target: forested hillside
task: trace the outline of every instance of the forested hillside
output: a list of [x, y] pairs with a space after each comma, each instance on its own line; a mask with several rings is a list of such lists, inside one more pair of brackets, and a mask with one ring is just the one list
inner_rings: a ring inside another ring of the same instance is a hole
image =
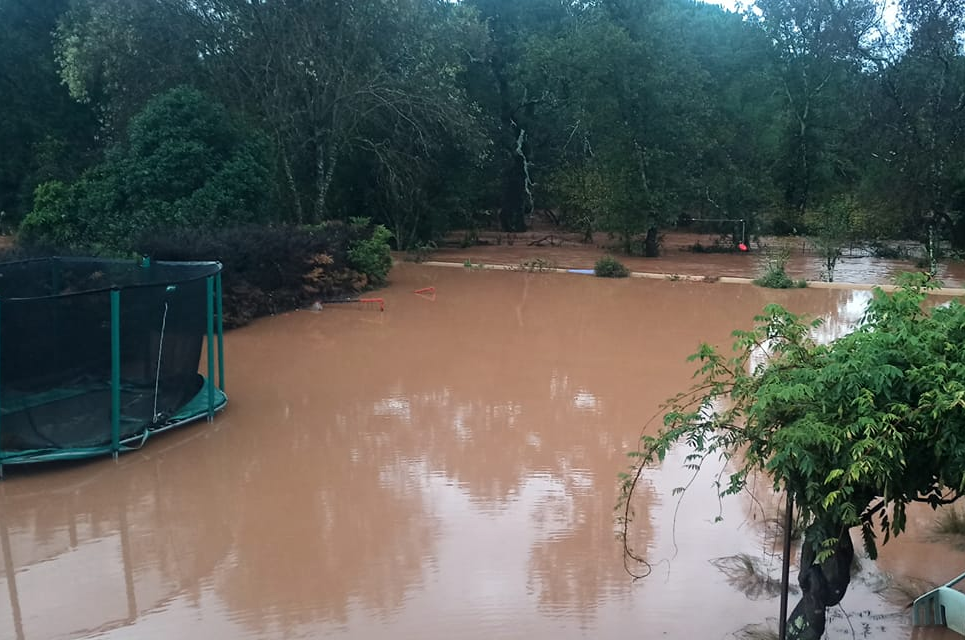
[[965, 248], [965, 0], [901, 0], [889, 11], [877, 0], [757, 0], [742, 15], [690, 0], [36, 0], [0, 0], [0, 210], [7, 229], [23, 224], [23, 236], [62, 244], [125, 249], [140, 235], [171, 227], [225, 227], [256, 223], [315, 224], [363, 215], [387, 226], [401, 250], [436, 239], [453, 228], [523, 230], [537, 214], [584, 233], [611, 232], [627, 252], [654, 253], [659, 231], [693, 218], [745, 219], [754, 233], [793, 233], [873, 239], [946, 240]]

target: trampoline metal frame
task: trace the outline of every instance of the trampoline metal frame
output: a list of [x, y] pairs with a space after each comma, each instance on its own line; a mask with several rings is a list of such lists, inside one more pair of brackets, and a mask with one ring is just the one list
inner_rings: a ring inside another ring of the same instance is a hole
[[[116, 459], [120, 452], [136, 450], [151, 436], [206, 417], [209, 423], [213, 420], [215, 413], [226, 406], [228, 398], [225, 394], [223, 316], [221, 271], [219, 263], [219, 272], [205, 277], [206, 285], [206, 329], [207, 375], [204, 379], [201, 393], [206, 395], [206, 410], [185, 415], [179, 414], [159, 425], [146, 426], [141, 433], [124, 438], [120, 438], [121, 411], [120, 404], [121, 392], [120, 361], [120, 318], [121, 288], [115, 287], [110, 289], [111, 316], [111, 445], [79, 447], [67, 449], [41, 449], [7, 452], [0, 449], [0, 481], [3, 477], [3, 465], [63, 460], [92, 457], [110, 453]], [[2, 336], [0, 336], [0, 362], [2, 362]], [[150, 261], [146, 258], [141, 266], [150, 266]], [[4, 427], [0, 413], [0, 435]], [[3, 306], [0, 299], [0, 314]], [[217, 388], [214, 382], [217, 375]]]

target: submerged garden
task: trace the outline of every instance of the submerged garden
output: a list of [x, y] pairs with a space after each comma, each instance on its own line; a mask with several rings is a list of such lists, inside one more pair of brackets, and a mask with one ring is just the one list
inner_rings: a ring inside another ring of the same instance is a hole
[[[351, 519], [335, 493], [359, 489], [398, 526], [404, 551], [373, 566], [405, 576], [393, 594], [358, 588], [326, 602], [332, 615], [261, 592], [250, 607], [238, 593], [218, 593], [261, 624], [347, 620], [354, 605], [415, 616], [399, 595], [432, 583], [417, 560], [464, 521], [440, 516], [443, 506], [523, 508], [531, 548], [525, 584], [542, 584], [534, 609], [516, 613], [498, 596], [520, 587], [474, 566], [468, 583], [492, 597], [504, 630], [569, 601], [595, 614], [623, 598], [608, 550], [594, 554], [604, 574], [573, 564], [580, 545], [558, 548], [549, 529], [605, 539], [614, 520], [624, 545], [608, 540], [631, 575], [649, 574], [665, 552], [677, 511], [656, 524], [649, 514], [693, 491], [707, 460], [723, 460], [710, 492], [746, 517], [742, 497], [793, 502], [797, 514], [800, 602], [788, 613], [788, 638], [817, 640], [858, 573], [862, 553], [869, 560], [907, 528], [918, 503], [948, 516], [965, 485], [965, 361], [962, 304], [935, 304], [938, 272], [953, 273], [965, 245], [965, 0], [754, 0], [737, 12], [691, 0], [478, 0], [270, 1], [224, 0], [0, 0], [0, 132], [8, 149], [0, 158], [0, 225], [5, 260], [50, 255], [222, 262], [225, 322], [246, 358], [265, 360], [298, 394], [258, 388], [251, 368], [241, 387], [273, 409], [237, 427], [251, 439], [227, 444], [277, 471], [270, 481], [285, 491], [284, 453], [256, 437], [259, 423], [283, 425], [316, 532]], [[851, 257], [892, 262], [920, 274], [900, 276], [892, 293], [877, 292], [832, 340], [819, 339], [822, 324], [841, 316], [840, 290], [798, 291], [808, 277], [788, 247], [800, 247], [829, 283]], [[287, 361], [260, 352], [251, 332], [285, 353], [298, 347], [271, 339], [262, 316], [295, 331], [307, 346]], [[220, 515], [239, 549], [264, 549], [271, 535], [244, 544], [253, 516], [228, 509]], [[385, 314], [322, 306], [387, 285]], [[596, 275], [620, 278], [642, 271], [665, 274], [667, 282], [599, 281], [542, 272], [595, 266]], [[758, 566], [745, 539], [713, 566], [731, 575]], [[435, 373], [410, 371], [435, 346], [419, 335], [422, 325], [464, 366], [432, 358]], [[31, 538], [30, 507], [20, 506], [3, 526], [4, 538]], [[229, 550], [217, 547], [199, 572], [199, 584], [222, 572]], [[336, 476], [318, 478], [299, 443], [328, 457]], [[694, 474], [679, 483], [648, 480], [669, 462]], [[508, 263], [525, 274], [477, 273], [480, 257]], [[717, 282], [727, 268], [779, 292]], [[308, 352], [353, 371], [351, 386], [321, 368]], [[256, 550], [246, 577], [280, 579]], [[396, 261], [464, 264], [458, 277]], [[503, 365], [531, 359], [538, 389]], [[233, 485], [252, 483], [251, 471], [229, 463], [223, 472]], [[676, 271], [683, 254], [701, 256], [700, 277]], [[640, 403], [631, 387], [672, 370]], [[305, 539], [309, 558], [325, 565], [342, 561]], [[377, 518], [356, 533], [377, 548]], [[170, 580], [167, 560], [149, 559], [146, 565]], [[332, 317], [291, 315], [316, 303]], [[287, 377], [290, 361], [319, 386]], [[629, 451], [632, 466], [619, 488], [613, 485]], [[679, 368], [695, 347], [693, 381]], [[132, 515], [158, 518], [160, 499]], [[18, 572], [4, 543], [8, 587]], [[700, 287], [734, 287], [734, 301]], [[566, 424], [560, 443], [544, 426]], [[771, 598], [767, 578], [750, 591]], [[432, 289], [432, 300], [411, 300], [412, 292]], [[618, 376], [592, 358], [599, 348]], [[552, 287], [582, 295], [568, 304]], [[679, 348], [661, 350], [648, 331]], [[124, 532], [124, 566], [134, 564]], [[462, 310], [445, 299], [458, 289]]]

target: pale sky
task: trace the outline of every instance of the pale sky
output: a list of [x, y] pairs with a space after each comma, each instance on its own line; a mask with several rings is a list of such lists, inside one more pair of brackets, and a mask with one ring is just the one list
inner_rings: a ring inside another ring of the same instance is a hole
[[705, 2], [711, 4], [716, 4], [733, 11], [736, 7], [736, 0], [702, 0]]
[[[884, 16], [886, 24], [893, 25], [897, 19], [897, 4], [896, 0], [879, 0], [879, 6], [883, 5], [885, 7], [884, 12]], [[739, 4], [751, 4], [753, 0], [701, 0], [709, 4], [715, 4], [729, 10], [735, 10]]]

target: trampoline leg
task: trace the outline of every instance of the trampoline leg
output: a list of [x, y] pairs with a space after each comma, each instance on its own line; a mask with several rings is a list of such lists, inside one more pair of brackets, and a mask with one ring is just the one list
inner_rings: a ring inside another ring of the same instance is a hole
[[216, 374], [215, 369], [214, 314], [214, 278], [210, 276], [206, 279], [207, 296], [207, 381], [206, 379], [208, 406], [207, 418], [208, 422], [212, 422], [214, 417], [214, 383]]
[[220, 271], [215, 277], [216, 293], [216, 311], [218, 362], [218, 383], [221, 391], [225, 392], [224, 365], [224, 345], [223, 314], [222, 291], [222, 279]]
[[111, 446], [115, 460], [117, 459], [120, 443], [120, 428], [121, 414], [120, 391], [120, 290], [114, 289], [110, 292], [111, 308]]

